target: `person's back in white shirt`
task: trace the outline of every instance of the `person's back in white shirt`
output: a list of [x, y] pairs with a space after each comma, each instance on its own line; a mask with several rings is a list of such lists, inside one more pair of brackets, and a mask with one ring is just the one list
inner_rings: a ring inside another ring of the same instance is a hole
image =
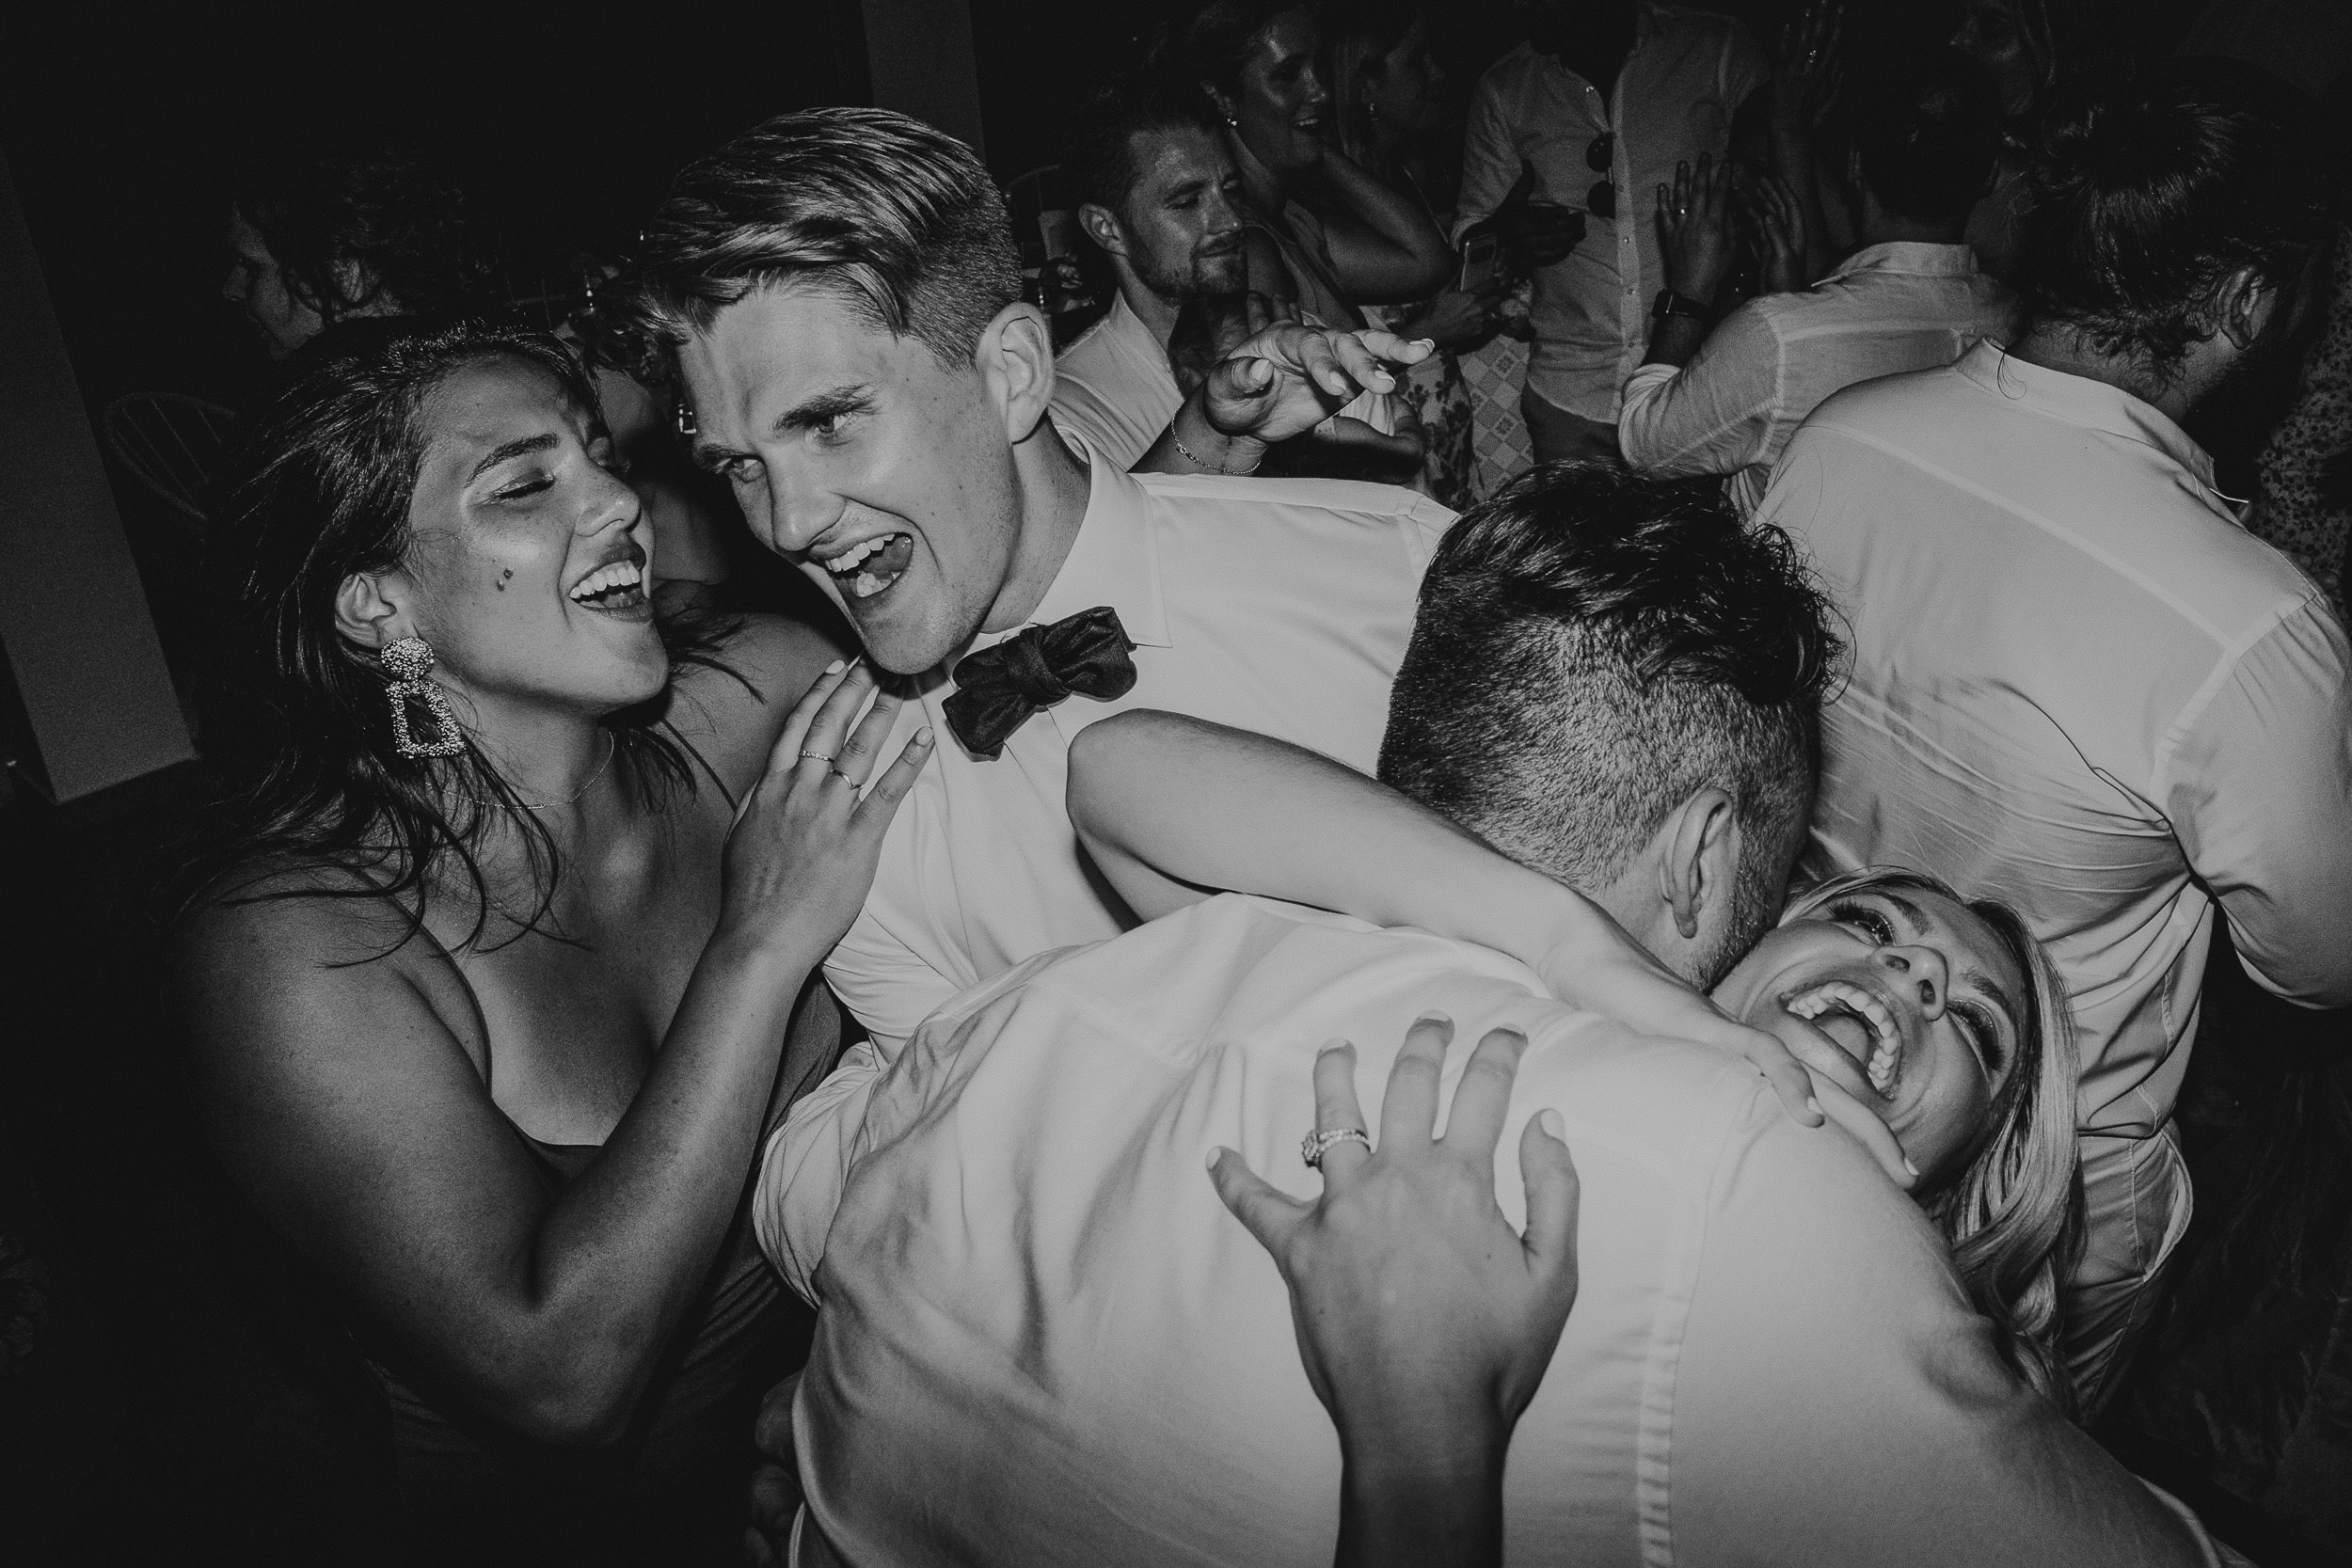
[[[1358, 1044], [1357, 1085], [1371, 1121], [1406, 1022], [1434, 1008], [1456, 1022], [1449, 1079], [1485, 1031], [1507, 1023], [1529, 1036], [1502, 1150], [1538, 1107], [1560, 1110], [1581, 1178], [1580, 1297], [1511, 1450], [1504, 1513], [1509, 1560], [1568, 1563], [2117, 1563], [2168, 1560], [2164, 1523], [2131, 1479], [2004, 1370], [1924, 1216], [1843, 1136], [1798, 1128], [1738, 1059], [1562, 1007], [1518, 964], [1483, 948], [1229, 895], [1094, 946], [1041, 957], [943, 1009], [886, 1069], [870, 1061], [829, 1079], [777, 1136], [755, 1204], [763, 1243], [794, 1285], [824, 1307], [793, 1419], [813, 1520], [847, 1561], [1318, 1564], [1329, 1561], [1339, 1487], [1339, 1446], [1299, 1365], [1283, 1285], [1272, 1262], [1219, 1202], [1202, 1165], [1220, 1145], [1295, 1195], [1314, 1190], [1295, 1154], [1315, 1116], [1311, 1073], [1319, 1045], [1336, 1035]], [[1519, 1223], [1517, 1174], [1498, 1183], [1507, 1219]]]
[[1618, 420], [1619, 446], [1630, 466], [1670, 475], [1726, 474], [1726, 495], [1744, 516], [1754, 515], [1769, 483], [1772, 467], [1803, 420], [1832, 393], [1876, 377], [1948, 365], [1979, 339], [2005, 341], [2015, 322], [2017, 300], [2005, 285], [1981, 271], [1965, 245], [1893, 243], [1866, 246], [1830, 277], [1802, 293], [1766, 294], [1745, 302], [1716, 325], [1694, 358], [1683, 368], [1654, 362], [1640, 366], [1627, 383]]
[[[2249, 970], [2274, 991], [2318, 1006], [2352, 1002], [2352, 720], [2344, 635], [2320, 592], [2274, 550], [2243, 531], [2212, 484], [2210, 460], [2164, 414], [2112, 386], [2019, 360], [1985, 343], [1947, 369], [1878, 381], [1830, 399], [1789, 444], [1758, 515], [1804, 546], [1851, 628], [1852, 673], [1825, 715], [1813, 870], [1891, 863], [1916, 866], [2017, 907], [2060, 964], [2074, 997], [2083, 1069], [2079, 1111], [2092, 1223], [2085, 1276], [2152, 1275], [2187, 1222], [2185, 1176], [2162, 1130], [2184, 1075], [2217, 896]], [[2096, 1333], [2100, 1315], [2085, 1309], [2078, 1332]]]

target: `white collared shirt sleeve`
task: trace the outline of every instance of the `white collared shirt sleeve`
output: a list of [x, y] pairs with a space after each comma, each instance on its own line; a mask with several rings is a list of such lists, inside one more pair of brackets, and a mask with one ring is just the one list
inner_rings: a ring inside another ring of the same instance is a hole
[[1769, 458], [1785, 380], [1786, 353], [1766, 314], [1752, 301], [1722, 319], [1684, 368], [1655, 362], [1640, 365], [1626, 384], [1618, 418], [1619, 447], [1633, 467], [1672, 476], [1730, 474]]
[[2316, 1007], [2352, 1005], [2352, 695], [2348, 695], [2346, 637], [2331, 610], [2316, 595], [2296, 608], [2217, 673], [2209, 701], [2180, 720], [2177, 744], [2160, 761], [2157, 791], [2192, 867], [2219, 897], [2241, 959], [2253, 979], [2285, 999]]
[[814, 1283], [827, 1237], [848, 1180], [874, 1086], [888, 1064], [883, 1053], [869, 1039], [850, 1047], [833, 1072], [793, 1106], [785, 1123], [769, 1137], [758, 1170], [752, 1206], [753, 1231], [764, 1254], [797, 1293], [813, 1306], [821, 1305]]
[[1519, 171], [1514, 134], [1507, 120], [1496, 79], [1490, 74], [1476, 87], [1466, 123], [1462, 173], [1456, 205], [1457, 216], [1453, 236], [1457, 245], [1465, 230], [1493, 214], [1517, 181]]

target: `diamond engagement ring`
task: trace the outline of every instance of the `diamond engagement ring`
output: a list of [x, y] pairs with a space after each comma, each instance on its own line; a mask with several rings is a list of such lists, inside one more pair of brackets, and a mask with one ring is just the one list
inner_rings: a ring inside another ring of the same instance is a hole
[[1311, 1132], [1304, 1138], [1301, 1148], [1302, 1158], [1309, 1168], [1319, 1170], [1325, 1156], [1328, 1150], [1339, 1144], [1351, 1141], [1362, 1144], [1369, 1152], [1373, 1147], [1368, 1132], [1359, 1128], [1346, 1128], [1338, 1130]]
[[817, 760], [831, 767], [835, 759], [831, 755], [811, 751], [802, 751], [798, 754], [802, 760]]

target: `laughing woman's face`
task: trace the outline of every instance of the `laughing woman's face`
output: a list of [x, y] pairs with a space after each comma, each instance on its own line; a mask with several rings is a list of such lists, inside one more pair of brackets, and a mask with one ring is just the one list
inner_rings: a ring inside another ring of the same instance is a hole
[[1329, 99], [1315, 61], [1321, 45], [1315, 25], [1303, 9], [1279, 15], [1254, 38], [1239, 76], [1239, 95], [1230, 107], [1242, 141], [1267, 167], [1283, 170], [1311, 166], [1320, 160], [1324, 147], [1322, 133]]
[[410, 514], [413, 541], [403, 571], [412, 583], [416, 631], [434, 646], [444, 673], [474, 702], [564, 705], [599, 717], [657, 696], [667, 678], [667, 657], [653, 622], [648, 539], [638, 497], [614, 472], [612, 441], [592, 411], [576, 406], [549, 372], [525, 361], [501, 358], [460, 369], [426, 396], [421, 417], [425, 438]]
[[1993, 927], [1964, 906], [1932, 892], [1905, 888], [1854, 892], [1770, 931], [1714, 991], [1715, 1001], [1732, 1016], [1779, 1036], [1800, 1058], [1878, 1112], [1929, 1182], [1947, 1177], [1977, 1146], [1992, 1103], [2015, 1069], [2031, 999], [2029, 981]]

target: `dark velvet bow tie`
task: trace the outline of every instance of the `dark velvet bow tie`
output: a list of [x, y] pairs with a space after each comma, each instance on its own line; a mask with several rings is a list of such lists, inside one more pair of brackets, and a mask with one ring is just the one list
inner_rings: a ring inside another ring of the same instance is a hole
[[953, 670], [959, 689], [944, 703], [946, 717], [958, 740], [971, 752], [993, 760], [1009, 736], [1034, 713], [1073, 694], [1106, 701], [1125, 694], [1136, 683], [1136, 672], [1129, 655], [1136, 645], [1127, 638], [1115, 610], [1104, 605], [1045, 626], [1029, 626], [1011, 638], [964, 657]]

